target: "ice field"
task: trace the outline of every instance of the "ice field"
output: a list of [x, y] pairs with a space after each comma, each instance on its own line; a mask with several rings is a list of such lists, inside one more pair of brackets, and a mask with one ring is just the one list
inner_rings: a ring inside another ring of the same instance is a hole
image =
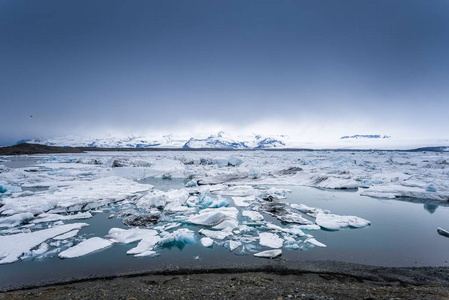
[[3, 273], [18, 274], [28, 268], [37, 268], [33, 263], [46, 264], [57, 273], [65, 261], [83, 261], [86, 265], [90, 259], [103, 253], [105, 264], [115, 264], [119, 272], [125, 263], [137, 266], [142, 259], [150, 265], [162, 265], [168, 262], [213, 264], [215, 258], [238, 262], [249, 262], [278, 257], [294, 260], [309, 259], [326, 259], [382, 265], [446, 265], [449, 239], [436, 233], [437, 227], [449, 228], [449, 152], [412, 152], [370, 151], [350, 152], [314, 151], [280, 152], [276, 151], [157, 151], [153, 152], [92, 152], [81, 154], [37, 155], [0, 158], [0, 269]]

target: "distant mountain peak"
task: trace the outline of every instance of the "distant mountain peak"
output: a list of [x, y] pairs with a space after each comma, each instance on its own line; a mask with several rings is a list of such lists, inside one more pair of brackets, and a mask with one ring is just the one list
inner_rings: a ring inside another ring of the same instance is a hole
[[70, 136], [65, 136], [46, 138], [41, 138], [21, 140], [17, 143], [25, 143], [40, 144], [49, 146], [72, 147], [85, 147], [108, 148], [186, 148], [199, 149], [203, 148], [226, 149], [256, 149], [277, 148], [285, 146], [285, 141], [275, 137], [265, 137], [260, 135], [246, 136], [240, 136], [234, 137], [222, 131], [216, 134], [212, 134], [205, 138], [192, 137], [188, 139], [176, 137], [170, 134], [159, 137], [128, 136], [128, 137], [119, 138], [108, 135], [103, 138], [97, 138]]
[[377, 134], [375, 135], [360, 135], [344, 136], [339, 139], [387, 139], [392, 137], [387, 135], [381, 135]]

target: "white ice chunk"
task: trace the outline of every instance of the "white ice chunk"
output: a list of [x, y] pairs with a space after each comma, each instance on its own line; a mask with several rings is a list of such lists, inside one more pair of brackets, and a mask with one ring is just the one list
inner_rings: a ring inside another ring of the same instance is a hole
[[82, 242], [62, 252], [57, 255], [61, 258], [71, 258], [83, 256], [109, 247], [112, 245], [112, 242], [109, 240], [97, 237], [93, 237]]
[[263, 215], [258, 212], [254, 211], [245, 210], [243, 211], [242, 212], [242, 216], [250, 218], [253, 221], [260, 221], [264, 220], [264, 219]]
[[238, 226], [237, 216], [238, 212], [237, 208], [231, 207], [228, 208], [224, 207], [212, 209], [206, 209], [202, 210], [199, 214], [188, 217], [188, 222], [198, 225], [209, 226], [213, 227], [216, 229], [222, 229], [227, 227], [231, 227], [233, 228]]
[[49, 248], [48, 244], [44, 242], [44, 243], [41, 244], [37, 249], [32, 251], [31, 253], [33, 256], [37, 256], [42, 254], [46, 252]]
[[298, 227], [293, 227], [289, 228], [289, 233], [293, 234], [294, 235], [300, 236], [301, 237], [305, 235], [305, 233]]
[[212, 230], [202, 229], [198, 231], [199, 233], [204, 235], [210, 238], [221, 240], [231, 235], [232, 235], [232, 231], [228, 228], [227, 229], [215, 231], [216, 230]]
[[399, 198], [403, 197], [433, 200], [445, 201], [449, 200], [449, 191], [428, 191], [425, 189], [417, 187], [411, 187], [403, 185], [392, 185], [390, 186], [377, 186], [371, 187], [360, 194], [362, 195], [381, 198]]
[[274, 250], [268, 250], [260, 252], [254, 254], [255, 257], [268, 258], [274, 258], [278, 257], [282, 255], [282, 250], [280, 249], [276, 249]]
[[310, 207], [306, 205], [302, 204], [291, 204], [290, 206], [293, 208], [298, 210], [312, 217], [317, 217], [315, 216], [319, 213], [329, 213], [329, 211], [318, 208]]
[[86, 219], [92, 217], [92, 214], [89, 212], [85, 212], [83, 213], [79, 213], [71, 215], [64, 215], [56, 214], [44, 213], [40, 214], [37, 218], [31, 221], [31, 223], [37, 223], [50, 222], [62, 220]]
[[[147, 256], [146, 254], [144, 255], [143, 254], [153, 250], [154, 247], [159, 243], [160, 239], [161, 238], [157, 235], [151, 236], [153, 235], [150, 235], [146, 236], [139, 242], [137, 246], [127, 251], [127, 254], [135, 254], [135, 256]], [[152, 254], [147, 254], [150, 255]]]
[[0, 209], [0, 213], [12, 212], [16, 213], [25, 212], [36, 214], [40, 214], [55, 209], [61, 209], [67, 211], [75, 211], [86, 210], [99, 207], [106, 204], [123, 200], [137, 193], [148, 189], [147, 185], [141, 184], [119, 177], [106, 177], [88, 181], [84, 180], [74, 180], [66, 182], [64, 187], [55, 192], [49, 193], [48, 192], [36, 193], [31, 196], [21, 197], [19, 202], [16, 198], [8, 198], [2, 199], [3, 206]]
[[250, 205], [253, 200], [254, 202], [256, 198], [255, 195], [251, 195], [249, 196], [242, 197], [236, 196], [232, 196], [232, 198], [236, 206], [242, 207], [246, 207]]
[[236, 250], [235, 249], [242, 245], [242, 243], [238, 241], [229, 240], [231, 241], [229, 241], [229, 245], [230, 251]]
[[321, 228], [320, 226], [315, 224], [310, 224], [312, 225], [300, 225], [296, 227], [300, 229], [303, 230], [320, 230]]
[[284, 240], [277, 235], [277, 234], [266, 232], [262, 233], [259, 233], [259, 237], [260, 239], [259, 244], [262, 246], [264, 246], [272, 248], [281, 248], [283, 244]]
[[71, 238], [77, 235], [79, 231], [80, 230], [73, 230], [71, 231], [61, 235], [59, 235], [53, 238], [55, 240], [62, 240]]
[[314, 223], [304, 218], [299, 214], [290, 212], [290, 213], [283, 215], [276, 216], [278, 217], [276, 218], [280, 220], [283, 222], [292, 223], [296, 223], [298, 224], [309, 225]]
[[305, 243], [309, 243], [315, 246], [320, 247], [326, 247], [326, 245], [318, 241], [313, 237], [311, 237], [307, 238], [304, 242]]
[[85, 223], [75, 223], [60, 226], [56, 226], [48, 229], [27, 233], [23, 233], [5, 236], [0, 236], [0, 264], [9, 263], [17, 261], [20, 256], [24, 253], [29, 252], [33, 248], [49, 239], [67, 232], [87, 226], [89, 225]]
[[364, 227], [370, 225], [370, 221], [354, 216], [341, 216], [333, 214], [318, 213], [316, 219], [316, 223], [323, 228], [329, 230], [338, 230], [342, 228], [348, 227], [359, 228]]
[[207, 237], [203, 237], [202, 239], [201, 237], [201, 241], [200, 239], [202, 245], [205, 247], [211, 247], [213, 244], [213, 240], [211, 238]]
[[27, 221], [34, 218], [34, 215], [31, 213], [20, 213], [5, 217], [0, 218], [0, 228], [9, 227], [14, 227], [19, 225], [26, 221]]
[[132, 228], [130, 229], [113, 228], [109, 230], [107, 237], [111, 239], [116, 242], [121, 243], [127, 244], [130, 243], [144, 239], [147, 239], [157, 235], [157, 231], [149, 229]]
[[142, 252], [135, 255], [135, 257], [145, 257], [147, 256], [152, 257], [157, 256], [160, 254], [155, 251], [151, 250], [147, 250], [147, 251]]

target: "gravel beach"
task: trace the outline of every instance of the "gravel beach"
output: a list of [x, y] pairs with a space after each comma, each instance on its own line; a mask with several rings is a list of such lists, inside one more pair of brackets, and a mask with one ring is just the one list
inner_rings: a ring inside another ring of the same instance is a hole
[[418, 299], [449, 299], [449, 268], [443, 267], [398, 268], [379, 267], [328, 261], [292, 263], [286, 261], [264, 266], [231, 266], [224, 268], [202, 268], [161, 270], [147, 273], [114, 275], [110, 277], [94, 277], [34, 286], [23, 287], [1, 292], [0, 299], [251, 299]]

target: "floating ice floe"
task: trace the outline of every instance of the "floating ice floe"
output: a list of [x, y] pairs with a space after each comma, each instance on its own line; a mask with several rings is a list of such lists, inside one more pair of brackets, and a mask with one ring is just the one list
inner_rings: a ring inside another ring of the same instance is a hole
[[174, 244], [178, 246], [183, 246], [186, 244], [193, 244], [196, 242], [195, 238], [195, 232], [191, 230], [186, 228], [182, 228], [170, 233], [168, 233], [163, 236], [162, 237], [159, 242], [160, 245], [169, 245]]
[[53, 240], [64, 240], [74, 237], [78, 234], [79, 230], [73, 230], [71, 231], [70, 231], [64, 234], [56, 236], [57, 237], [53, 237]]
[[34, 215], [31, 213], [20, 213], [5, 217], [0, 217], [0, 228], [10, 227], [14, 227], [22, 224], [25, 222], [30, 220], [34, 218]]
[[39, 223], [50, 222], [66, 220], [85, 219], [92, 218], [92, 214], [89, 212], [83, 212], [85, 213], [80, 213], [69, 215], [64, 215], [47, 213], [43, 213], [38, 216], [38, 217], [31, 221], [31, 223]]
[[343, 216], [331, 214], [318, 213], [315, 222], [321, 227], [328, 230], [338, 230], [346, 227], [359, 228], [364, 227], [370, 225], [370, 221], [364, 219], [359, 217], [353, 216]]
[[225, 239], [225, 238], [230, 236], [234, 234], [230, 228], [225, 228], [227, 229], [219, 230], [214, 230], [200, 229], [198, 232], [210, 238], [221, 240]]
[[202, 194], [198, 202], [202, 207], [213, 208], [225, 207], [229, 205], [228, 201], [223, 197], [219, 195], [216, 197], [211, 197], [207, 192]]
[[201, 237], [201, 241], [200, 239], [202, 245], [205, 247], [211, 247], [213, 244], [213, 240], [211, 238], [207, 237], [203, 237], [202, 239]]
[[27, 233], [13, 234], [15, 235], [0, 236], [0, 264], [9, 263], [17, 261], [22, 254], [30, 251], [35, 247], [48, 240], [54, 237], [73, 230], [79, 229], [89, 225], [85, 223], [73, 223], [75, 224], [70, 224], [58, 226], [38, 231]]
[[392, 199], [397, 198], [413, 198], [444, 201], [449, 201], [449, 191], [437, 191], [436, 188], [430, 190], [430, 191], [424, 188], [406, 186], [404, 185], [390, 185], [386, 186], [377, 186], [371, 187], [361, 193], [361, 195], [382, 198], [388, 198]]
[[188, 222], [193, 224], [206, 226], [211, 227], [215, 229], [234, 228], [238, 226], [238, 222], [237, 218], [238, 210], [234, 207], [223, 207], [219, 208], [205, 209], [201, 211], [197, 215], [193, 215], [188, 218]]
[[312, 217], [317, 217], [315, 216], [319, 213], [329, 213], [329, 211], [328, 210], [324, 210], [320, 208], [309, 207], [309, 206], [302, 204], [290, 204], [291, 207], [304, 213]]
[[259, 233], [259, 239], [260, 237], [259, 244], [262, 246], [264, 246], [272, 248], [280, 248], [283, 246], [284, 240], [281, 238], [276, 234], [268, 232], [262, 232], [264, 233]]
[[5, 214], [28, 212], [36, 215], [54, 209], [59, 208], [69, 212], [81, 211], [99, 207], [109, 203], [120, 201], [134, 195], [139, 192], [148, 190], [148, 187], [120, 177], [107, 177], [89, 181], [80, 180], [67, 183], [66, 187], [62, 188], [55, 192], [51, 193], [37, 193], [31, 196], [21, 197], [19, 201], [14, 198], [6, 198], [2, 200], [3, 205], [0, 209], [0, 213]]
[[318, 247], [326, 247], [326, 245], [318, 241], [313, 237], [311, 236], [312, 237], [308, 237], [304, 242], [304, 243], [308, 243]]
[[229, 243], [229, 247], [230, 251], [234, 251], [234, 250], [242, 245], [242, 243], [238, 241], [236, 241], [230, 240]]
[[254, 254], [255, 257], [266, 258], [274, 258], [278, 257], [282, 255], [282, 250], [280, 249], [276, 249], [274, 250], [268, 250], [260, 252]]
[[249, 196], [241, 197], [237, 196], [233, 196], [232, 198], [236, 206], [241, 207], [247, 207], [251, 205], [256, 199], [255, 195], [251, 195]]
[[88, 254], [102, 250], [111, 246], [112, 242], [109, 240], [97, 237], [93, 237], [82, 242], [64, 251], [60, 252], [58, 256], [61, 258], [71, 258], [83, 256]]
[[256, 211], [253, 211], [245, 210], [243, 211], [242, 212], [242, 216], [250, 218], [253, 221], [260, 221], [264, 220], [264, 219], [263, 215]]

